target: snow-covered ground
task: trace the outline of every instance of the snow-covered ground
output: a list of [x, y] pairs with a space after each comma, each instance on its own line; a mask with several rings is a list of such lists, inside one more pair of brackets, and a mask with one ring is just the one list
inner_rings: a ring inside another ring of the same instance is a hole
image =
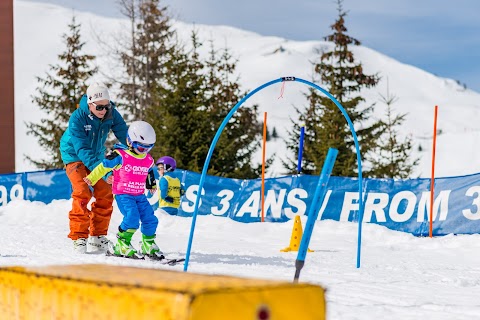
[[[409, 234], [393, 231], [374, 224], [364, 224], [361, 268], [356, 267], [357, 224], [325, 220], [316, 222], [309, 248], [316, 252], [308, 253], [299, 281], [319, 284], [327, 289], [327, 320], [411, 319], [462, 320], [480, 319], [480, 235], [447, 236], [438, 238], [416, 238]], [[293, 222], [281, 223], [238, 223], [226, 218], [210, 216], [198, 216], [188, 272], [231, 275], [247, 277], [292, 281], [295, 271], [294, 262], [297, 256], [294, 252], [284, 253], [279, 251], [289, 245]], [[160, 265], [150, 261], [138, 261], [92, 254], [80, 255], [73, 253], [71, 240], [67, 238], [68, 230], [68, 213], [71, 204], [70, 200], [59, 200], [47, 205], [37, 202], [13, 201], [0, 208], [0, 229], [1, 235], [0, 266], [36, 266], [66, 264], [100, 263], [183, 270], [183, 265], [172, 267]], [[173, 256], [185, 255], [192, 219], [162, 215], [157, 212], [160, 221], [158, 229], [158, 243], [162, 250]], [[115, 233], [122, 216], [115, 207], [108, 236], [111, 240], [115, 240]], [[140, 236], [139, 231], [134, 237], [134, 243], [138, 243]]]

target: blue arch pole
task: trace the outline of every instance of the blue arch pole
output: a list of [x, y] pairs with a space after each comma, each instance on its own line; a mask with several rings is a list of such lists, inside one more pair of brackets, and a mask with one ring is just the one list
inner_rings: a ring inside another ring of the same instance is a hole
[[201, 175], [193, 212], [192, 221], [185, 261], [184, 266], [184, 271], [188, 271], [188, 266], [193, 239], [194, 232], [200, 199], [208, 167], [210, 161], [215, 147], [223, 130], [228, 123], [228, 122], [241, 105], [252, 96], [265, 88], [282, 81], [295, 81], [303, 83], [320, 91], [336, 104], [346, 119], [353, 136], [356, 150], [357, 152], [358, 174], [359, 186], [359, 210], [357, 252], [357, 268], [360, 268], [361, 236], [363, 213], [362, 184], [362, 175], [360, 149], [356, 133], [353, 124], [345, 110], [337, 100], [328, 92], [319, 86], [309, 81], [294, 77], [282, 77], [268, 82], [258, 87], [249, 93], [236, 104], [227, 115], [219, 127], [210, 146], [203, 168]]

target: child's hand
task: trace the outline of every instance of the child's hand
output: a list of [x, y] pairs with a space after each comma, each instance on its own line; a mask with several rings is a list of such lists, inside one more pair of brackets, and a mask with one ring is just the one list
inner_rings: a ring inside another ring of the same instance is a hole
[[86, 184], [90, 186], [92, 186], [92, 184], [90, 180], [86, 177], [83, 178], [83, 179]]

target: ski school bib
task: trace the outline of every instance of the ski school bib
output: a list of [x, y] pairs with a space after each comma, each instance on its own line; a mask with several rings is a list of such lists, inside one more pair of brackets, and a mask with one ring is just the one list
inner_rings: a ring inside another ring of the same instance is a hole
[[117, 150], [122, 158], [122, 165], [119, 169], [114, 169], [114, 176], [112, 190], [112, 194], [120, 194], [139, 195], [145, 193], [146, 180], [149, 170], [154, 165], [154, 160], [151, 155], [147, 154], [144, 158], [138, 158], [118, 148]]
[[173, 199], [173, 203], [164, 200], [160, 197], [159, 203], [159, 207], [170, 207], [178, 209], [180, 206], [180, 190], [181, 186], [180, 181], [178, 178], [174, 178], [170, 176], [166, 175], [165, 174], [163, 178], [167, 180], [168, 184], [167, 197], [171, 197]]

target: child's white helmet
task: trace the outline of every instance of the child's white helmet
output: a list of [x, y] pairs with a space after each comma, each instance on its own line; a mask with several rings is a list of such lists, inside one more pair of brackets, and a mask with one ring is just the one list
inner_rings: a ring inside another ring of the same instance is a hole
[[148, 123], [144, 121], [135, 121], [131, 123], [131, 124], [128, 130], [127, 136], [128, 142], [130, 146], [137, 149], [141, 152], [145, 151], [139, 149], [146, 149], [150, 150], [153, 146], [156, 141], [156, 135], [154, 130], [152, 126]]

